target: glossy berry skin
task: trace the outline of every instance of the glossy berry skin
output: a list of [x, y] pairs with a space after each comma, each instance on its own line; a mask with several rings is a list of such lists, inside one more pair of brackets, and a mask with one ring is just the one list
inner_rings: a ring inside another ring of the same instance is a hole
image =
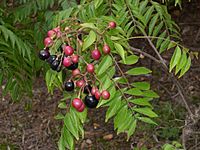
[[89, 94], [90, 93], [92, 89], [91, 85], [87, 84], [84, 88], [84, 92], [85, 94]]
[[65, 55], [70, 56], [74, 53], [74, 51], [73, 47], [69, 46], [63, 46], [63, 48]]
[[73, 55], [72, 54], [71, 59], [73, 63], [78, 63], [79, 59], [78, 55]]
[[96, 49], [92, 51], [91, 54], [92, 58], [95, 60], [99, 60], [101, 56], [101, 54], [99, 50], [97, 49]]
[[87, 67], [87, 72], [92, 73], [94, 73], [95, 68], [93, 64], [88, 64]]
[[116, 28], [116, 22], [112, 21], [108, 23], [110, 24], [108, 25], [110, 29], [112, 29]]
[[47, 32], [47, 36], [53, 39], [56, 35], [56, 32], [54, 30], [50, 30]]
[[106, 100], [110, 98], [110, 93], [106, 90], [102, 91], [102, 94], [101, 95], [104, 100]]
[[81, 74], [79, 69], [78, 68], [72, 71], [72, 76], [75, 77]]
[[78, 68], [78, 63], [73, 63], [68, 67], [67, 68], [67, 69], [72, 70], [74, 70]]
[[50, 56], [50, 55], [49, 51], [45, 50], [41, 50], [39, 53], [39, 58], [42, 60], [48, 59]]
[[72, 62], [70, 57], [64, 57], [63, 61], [63, 65], [66, 67], [68, 67], [72, 65]]
[[75, 109], [79, 109], [83, 104], [84, 103], [80, 100], [82, 99], [76, 98], [74, 98], [72, 102], [72, 105]]
[[65, 86], [65, 90], [68, 91], [73, 91], [74, 89], [74, 82], [72, 81], [67, 81], [64, 86]]
[[50, 65], [50, 66], [52, 70], [57, 70], [59, 66], [60, 62], [59, 60], [57, 60], [53, 61]]
[[76, 82], [76, 86], [80, 88], [84, 86], [85, 85], [85, 81], [83, 80], [79, 80]]
[[98, 90], [97, 87], [92, 87], [91, 92], [92, 95], [95, 95], [95, 92]]
[[85, 108], [85, 104], [83, 103], [79, 109], [76, 110], [79, 112], [83, 112]]
[[103, 50], [104, 54], [109, 54], [110, 52], [110, 48], [106, 43], [103, 47]]
[[98, 89], [95, 93], [95, 97], [98, 101], [100, 99], [101, 95], [101, 94]]
[[98, 100], [94, 97], [96, 96], [91, 96], [87, 95], [85, 98], [85, 102], [84, 100], [86, 106], [89, 108], [95, 108], [98, 104]]
[[53, 40], [49, 37], [47, 37], [44, 39], [44, 43], [45, 47], [48, 47], [52, 45], [53, 44]]
[[56, 60], [57, 56], [55, 55], [50, 55], [50, 56], [47, 60], [48, 63], [50, 64], [54, 61]]

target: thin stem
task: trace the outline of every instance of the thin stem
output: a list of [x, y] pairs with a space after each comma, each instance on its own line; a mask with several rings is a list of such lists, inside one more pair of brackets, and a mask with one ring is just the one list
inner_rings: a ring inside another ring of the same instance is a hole
[[128, 88], [130, 89], [131, 87], [130, 82], [129, 84], [128, 80], [123, 72], [115, 59], [111, 53], [110, 55], [112, 58], [115, 64], [119, 70], [121, 75], [122, 75], [122, 77], [126, 80]]
[[127, 105], [131, 110], [134, 115], [134, 110], [133, 112], [132, 107], [129, 102], [127, 98], [123, 92], [118, 84], [119, 83], [117, 83], [110, 77], [108, 73], [107, 74], [112, 81], [118, 89], [124, 98], [127, 104]]
[[145, 56], [158, 63], [161, 63], [160, 60], [159, 60], [151, 55], [141, 50], [134, 47], [130, 46], [130, 49], [134, 51], [140, 53], [138, 54], [143, 54]]

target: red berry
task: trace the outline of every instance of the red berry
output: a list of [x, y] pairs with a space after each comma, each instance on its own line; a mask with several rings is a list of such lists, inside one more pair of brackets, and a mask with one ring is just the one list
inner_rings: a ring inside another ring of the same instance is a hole
[[95, 97], [98, 101], [100, 99], [101, 95], [102, 94], [98, 91], [100, 90], [96, 90], [95, 95]]
[[106, 100], [110, 98], [110, 94], [107, 90], [103, 90], [105, 91], [102, 91], [102, 95], [101, 95], [104, 100]]
[[66, 67], [69, 67], [72, 63], [71, 58], [69, 57], [64, 57], [63, 61], [63, 65]]
[[72, 55], [71, 58], [73, 63], [78, 63], [79, 59], [79, 56], [77, 55]]
[[76, 86], [81, 88], [82, 87], [85, 85], [85, 81], [83, 80], [79, 80], [76, 82]]
[[87, 72], [92, 73], [94, 72], [94, 68], [95, 69], [93, 64], [88, 64], [87, 67]]
[[47, 36], [53, 39], [56, 35], [56, 32], [54, 30], [50, 30], [47, 32]]
[[95, 60], [99, 60], [101, 56], [101, 54], [99, 50], [97, 49], [96, 49], [92, 51], [92, 55], [91, 53], [93, 59]]
[[110, 48], [106, 43], [103, 47], [103, 51], [105, 54], [109, 54], [110, 52]]
[[97, 87], [92, 87], [91, 92], [92, 95], [95, 95], [96, 90], [98, 90]]
[[80, 70], [78, 68], [74, 70], [72, 70], [72, 76], [75, 76], [73, 77], [80, 75]]
[[60, 26], [57, 27], [53, 29], [55, 32], [59, 32], [60, 30]]
[[76, 98], [74, 100], [73, 98], [72, 105], [75, 109], [79, 109], [82, 105], [84, 103], [80, 100], [82, 99]]
[[73, 47], [69, 46], [63, 46], [63, 49], [65, 53], [67, 56], [71, 56], [74, 52], [74, 51]]
[[85, 108], [85, 104], [83, 102], [81, 106], [79, 109], [76, 110], [79, 112], [83, 112]]
[[112, 29], [116, 28], [116, 23], [113, 21], [109, 22], [109, 25], [108, 25], [110, 29]]
[[45, 47], [48, 47], [52, 45], [53, 44], [53, 40], [49, 37], [47, 37], [44, 39], [44, 43]]

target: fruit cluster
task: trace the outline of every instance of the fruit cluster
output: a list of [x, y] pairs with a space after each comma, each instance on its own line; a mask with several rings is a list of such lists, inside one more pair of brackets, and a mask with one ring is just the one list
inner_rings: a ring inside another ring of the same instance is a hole
[[[63, 27], [60, 26], [48, 31], [47, 36], [44, 41], [45, 48], [39, 52], [39, 59], [47, 61], [50, 65], [51, 69], [59, 72], [64, 69], [70, 70], [71, 74], [70, 78], [65, 82], [63, 87], [66, 91], [71, 92], [75, 90], [75, 88], [79, 89], [77, 94], [77, 98], [72, 99], [72, 105], [77, 111], [82, 112], [85, 108], [86, 105], [89, 108], [95, 108], [101, 98], [104, 100], [108, 100], [110, 97], [110, 93], [106, 90], [99, 91], [98, 85], [102, 84], [95, 74], [95, 66], [98, 61], [101, 57], [101, 53], [97, 46], [91, 51], [90, 63], [87, 62], [84, 57], [79, 51], [82, 44], [82, 36], [80, 32], [77, 27], [74, 32], [71, 26]], [[108, 45], [104, 43], [102, 50], [105, 55], [109, 54], [111, 49]], [[116, 26], [116, 22], [109, 22], [107, 29], [114, 29]], [[81, 95], [85, 95], [84, 101], [80, 100]], [[79, 68], [79, 62], [86, 64]], [[96, 81], [100, 82], [97, 85]], [[77, 21], [75, 25], [78, 25]], [[55, 48], [57, 45], [59, 48]], [[78, 30], [79, 32], [75, 32]], [[79, 45], [79, 49], [78, 46], [76, 46]], [[81, 72], [82, 69], [82, 74]]]

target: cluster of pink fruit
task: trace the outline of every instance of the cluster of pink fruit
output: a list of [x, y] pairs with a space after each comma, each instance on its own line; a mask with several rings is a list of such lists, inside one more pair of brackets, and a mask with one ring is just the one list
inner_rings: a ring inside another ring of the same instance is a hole
[[[106, 90], [102, 90], [102, 92], [101, 93], [93, 81], [92, 85], [92, 87], [87, 79], [87, 75], [92, 76], [96, 79], [97, 78], [95, 74], [95, 67], [93, 63], [88, 63], [84, 60], [83, 56], [79, 55], [77, 50], [74, 49], [70, 42], [68, 35], [70, 28], [66, 27], [63, 32], [60, 27], [57, 27], [53, 29], [48, 31], [47, 36], [44, 40], [44, 42], [45, 48], [39, 52], [39, 58], [47, 61], [52, 69], [58, 72], [65, 68], [69, 70], [71, 70], [72, 75], [68, 81], [64, 83], [64, 89], [69, 92], [74, 90], [76, 87], [79, 88], [78, 93], [78, 98], [74, 98], [72, 101], [72, 105], [77, 111], [82, 112], [85, 108], [86, 105], [89, 108], [95, 108], [99, 102], [100, 98], [107, 100], [110, 98], [110, 93]], [[91, 55], [92, 61], [96, 60], [96, 61], [100, 59], [101, 57], [101, 53], [98, 48], [95, 48], [95, 49], [91, 51]], [[55, 44], [57, 40], [60, 40], [62, 44], [61, 44], [56, 53], [52, 55], [50, 54], [51, 50]], [[86, 68], [84, 73], [81, 73], [80, 68], [78, 68], [79, 59], [83, 59], [83, 62], [86, 63]], [[110, 53], [110, 49], [109, 45], [105, 44], [104, 43], [102, 51], [106, 55]], [[116, 23], [112, 21], [108, 25], [108, 29], [113, 29], [116, 27]], [[79, 98], [82, 93], [86, 94], [85, 99], [84, 97], [84, 102]]]

